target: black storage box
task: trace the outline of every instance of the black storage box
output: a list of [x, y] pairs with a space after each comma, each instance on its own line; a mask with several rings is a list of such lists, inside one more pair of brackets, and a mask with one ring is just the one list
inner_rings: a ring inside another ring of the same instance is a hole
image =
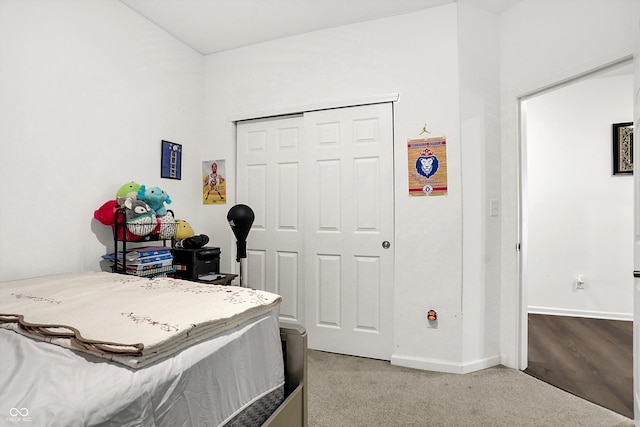
[[199, 275], [214, 273], [219, 273], [220, 251], [219, 247], [204, 247], [197, 249], [192, 249], [174, 248], [173, 251], [175, 274], [177, 278], [195, 281], [197, 281]]

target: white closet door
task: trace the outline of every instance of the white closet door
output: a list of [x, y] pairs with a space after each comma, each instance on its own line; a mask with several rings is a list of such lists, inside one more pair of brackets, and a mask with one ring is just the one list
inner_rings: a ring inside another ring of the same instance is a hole
[[277, 293], [284, 298], [280, 308], [280, 320], [304, 324], [303, 299], [301, 288], [303, 273], [303, 244], [301, 168], [302, 150], [302, 116], [287, 118], [241, 122], [237, 126], [237, 158], [238, 202], [250, 206], [255, 214], [255, 220], [247, 240], [247, 252], [246, 269], [243, 273], [245, 286]]
[[305, 258], [306, 326], [310, 348], [341, 353], [389, 360], [392, 352], [393, 308], [393, 215], [394, 207], [392, 115], [391, 104], [372, 105], [321, 111], [305, 114]]
[[301, 117], [240, 122], [237, 126], [238, 154], [238, 202], [251, 206], [256, 216], [248, 241], [245, 281], [248, 286], [280, 293], [283, 297], [281, 320], [296, 322], [307, 328], [309, 348], [388, 360], [392, 354], [393, 309], [393, 213], [394, 209], [392, 104], [378, 104], [306, 113]]

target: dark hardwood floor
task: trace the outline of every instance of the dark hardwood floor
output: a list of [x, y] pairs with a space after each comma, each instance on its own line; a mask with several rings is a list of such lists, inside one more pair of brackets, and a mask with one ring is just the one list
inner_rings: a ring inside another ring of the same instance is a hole
[[525, 372], [557, 387], [625, 416], [633, 419], [633, 321], [618, 321], [576, 317], [529, 314], [528, 337], [528, 367]]

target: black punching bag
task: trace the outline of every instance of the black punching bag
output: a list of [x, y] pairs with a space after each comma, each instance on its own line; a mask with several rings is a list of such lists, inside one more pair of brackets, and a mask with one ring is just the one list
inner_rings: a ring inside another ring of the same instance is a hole
[[229, 211], [227, 217], [230, 226], [236, 237], [237, 243], [237, 262], [240, 262], [240, 258], [246, 258], [246, 247], [247, 243], [246, 240], [255, 218], [254, 212], [252, 210], [249, 206], [243, 204], [239, 204], [232, 207]]

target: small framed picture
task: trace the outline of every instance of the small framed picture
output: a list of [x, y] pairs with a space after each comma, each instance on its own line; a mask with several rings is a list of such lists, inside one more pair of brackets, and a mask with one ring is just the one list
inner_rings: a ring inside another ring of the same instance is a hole
[[182, 145], [171, 142], [170, 141], [162, 140], [161, 163], [161, 178], [165, 178], [181, 180]]
[[625, 122], [623, 123], [616, 123], [612, 125], [613, 161], [613, 175], [624, 174], [633, 174], [633, 122]]
[[215, 160], [211, 161], [203, 161], [202, 164], [203, 190], [203, 204], [226, 204], [226, 179], [225, 160]]

